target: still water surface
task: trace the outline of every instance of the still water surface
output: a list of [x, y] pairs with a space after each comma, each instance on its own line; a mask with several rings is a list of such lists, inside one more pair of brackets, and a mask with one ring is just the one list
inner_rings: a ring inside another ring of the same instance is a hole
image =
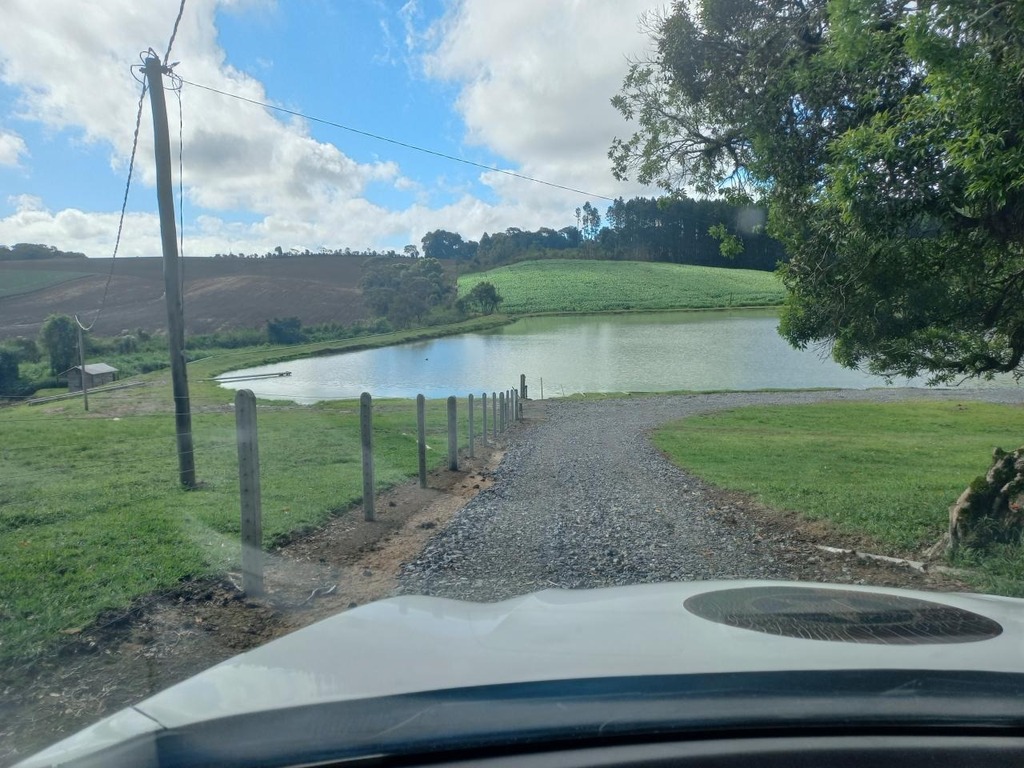
[[[364, 390], [376, 397], [413, 397], [419, 393], [431, 398], [499, 391], [518, 386], [520, 373], [526, 374], [530, 397], [558, 397], [578, 392], [599, 392], [828, 387], [865, 388], [886, 385], [883, 379], [843, 368], [816, 351], [795, 351], [776, 334], [777, 315], [771, 310], [747, 310], [526, 318], [497, 330], [325, 357], [317, 357], [234, 371], [225, 376], [291, 371], [287, 378], [225, 383], [225, 387], [252, 389], [259, 397], [308, 403], [320, 400], [358, 397]], [[899, 380], [893, 386], [921, 385], [922, 381]]]

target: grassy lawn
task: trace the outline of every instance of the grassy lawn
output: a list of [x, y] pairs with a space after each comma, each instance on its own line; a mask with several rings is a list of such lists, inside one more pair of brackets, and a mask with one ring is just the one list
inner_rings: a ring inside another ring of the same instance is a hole
[[84, 273], [57, 271], [12, 270], [0, 271], [0, 298], [30, 292], [71, 280], [83, 277]]
[[459, 277], [459, 294], [466, 295], [478, 282], [493, 282], [502, 298], [501, 311], [510, 314], [678, 309], [764, 306], [782, 304], [783, 288], [777, 277], [769, 272], [647, 262], [624, 262], [557, 259], [525, 262]]
[[[0, 661], [40, 651], [60, 633], [88, 623], [105, 609], [125, 607], [135, 597], [171, 587], [184, 577], [206, 575], [237, 567], [240, 517], [234, 418], [233, 413], [205, 413], [193, 417], [197, 472], [202, 488], [189, 492], [179, 490], [172, 416], [162, 415], [109, 418], [25, 418], [22, 408], [0, 414], [4, 441], [0, 459]], [[265, 546], [291, 533], [317, 524], [359, 502], [361, 495], [358, 403], [346, 401], [311, 408], [265, 407], [258, 412]], [[416, 474], [415, 402], [402, 400], [375, 401], [375, 478], [381, 490]], [[435, 466], [446, 458], [445, 401], [428, 400], [428, 461]], [[91, 406], [101, 412], [110, 395], [95, 394]]]
[[[974, 477], [987, 471], [993, 447], [1015, 448], [1024, 443], [1024, 407], [972, 402], [917, 402], [903, 403], [832, 403], [792, 406], [752, 407], [686, 419], [657, 430], [654, 443], [678, 464], [718, 486], [750, 493], [772, 507], [798, 511], [812, 518], [825, 518], [845, 531], [868, 535], [893, 554], [913, 553], [936, 541], [948, 524], [948, 508]], [[985, 587], [1024, 595], [1024, 560], [1003, 550], [981, 559], [967, 557], [982, 568]]]
[[[264, 347], [214, 355], [189, 366], [198, 490], [186, 492], [179, 489], [169, 373], [162, 371], [134, 378], [148, 385], [91, 395], [88, 415], [78, 399], [0, 409], [0, 630], [0, 665], [47, 651], [64, 633], [89, 623], [106, 609], [122, 609], [140, 596], [171, 588], [183, 578], [216, 574], [237, 567], [239, 555], [239, 499], [234, 415], [227, 406], [234, 396], [205, 379], [230, 368], [330, 350], [386, 344], [423, 335], [424, 331], [297, 347]], [[264, 539], [265, 546], [357, 505], [362, 496], [358, 401], [340, 401], [307, 407], [262, 402], [258, 411]], [[417, 469], [415, 401], [379, 400], [374, 402], [375, 480], [381, 490], [416, 475]], [[443, 463], [447, 454], [445, 401], [427, 400], [428, 461], [432, 467]], [[459, 401], [460, 441], [466, 443], [465, 401]]]

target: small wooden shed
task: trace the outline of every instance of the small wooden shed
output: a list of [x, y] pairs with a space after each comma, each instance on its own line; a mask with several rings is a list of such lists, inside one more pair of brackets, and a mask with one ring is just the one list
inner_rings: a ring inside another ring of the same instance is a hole
[[84, 365], [84, 374], [82, 366], [74, 366], [65, 372], [68, 378], [68, 392], [82, 391], [84, 375], [85, 385], [90, 389], [111, 383], [116, 380], [118, 369], [103, 363]]

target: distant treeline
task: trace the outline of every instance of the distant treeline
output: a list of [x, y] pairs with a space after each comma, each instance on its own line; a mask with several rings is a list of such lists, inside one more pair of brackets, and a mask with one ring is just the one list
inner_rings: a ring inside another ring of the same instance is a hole
[[[460, 233], [437, 229], [422, 236], [421, 248], [409, 243], [400, 250], [379, 250], [275, 248], [265, 253], [215, 253], [215, 259], [279, 259], [307, 256], [341, 256], [371, 259], [403, 257], [412, 258], [426, 257], [463, 263], [473, 269], [485, 269], [521, 261], [548, 258], [570, 258], [645, 261], [765, 270], [772, 270], [787, 257], [780, 243], [765, 233], [766, 211], [757, 207], [735, 205], [725, 201], [694, 200], [683, 197], [616, 199], [603, 214], [589, 202], [575, 210], [576, 225], [556, 229], [544, 227], [532, 232], [514, 227], [492, 234], [485, 232], [479, 241], [465, 240]], [[21, 243], [10, 247], [0, 246], [0, 260], [85, 258], [85, 254], [62, 251], [47, 245]]]
[[317, 256], [336, 256], [372, 258], [419, 257], [419, 250], [415, 246], [407, 245], [401, 253], [391, 249], [385, 251], [369, 250], [354, 250], [350, 248], [338, 249], [321, 248], [314, 251], [296, 248], [284, 249], [280, 246], [270, 251], [263, 253], [237, 253], [231, 252], [214, 254], [214, 258], [225, 259], [275, 259]]
[[734, 205], [723, 201], [692, 200], [684, 198], [635, 198], [627, 201], [619, 198], [608, 207], [604, 216], [589, 202], [576, 211], [577, 225], [559, 229], [543, 228], [531, 232], [511, 227], [504, 232], [483, 235], [479, 241], [464, 240], [460, 234], [441, 230], [428, 233], [422, 240], [423, 256], [445, 260], [452, 259], [482, 269], [520, 261], [547, 258], [573, 258], [646, 261], [764, 270], [773, 270], [786, 256], [781, 244], [765, 233], [766, 211], [754, 207]]
[[278, 247], [265, 253], [217, 253], [214, 257], [236, 259], [273, 259], [318, 255], [374, 258], [423, 257], [463, 263], [474, 269], [485, 269], [520, 261], [549, 258], [571, 258], [662, 262], [771, 271], [787, 257], [780, 243], [765, 233], [766, 211], [757, 207], [735, 205], [725, 201], [694, 200], [679, 197], [641, 198], [617, 199], [602, 213], [588, 202], [575, 211], [576, 225], [556, 229], [543, 227], [533, 232], [512, 227], [502, 232], [486, 233], [477, 241], [464, 239], [462, 234], [441, 229], [427, 233], [421, 240], [421, 247], [406, 245], [402, 250], [304, 249]]
[[88, 257], [83, 253], [60, 250], [53, 246], [41, 244], [19, 243], [9, 247], [0, 245], [0, 261], [59, 259], [84, 259]]

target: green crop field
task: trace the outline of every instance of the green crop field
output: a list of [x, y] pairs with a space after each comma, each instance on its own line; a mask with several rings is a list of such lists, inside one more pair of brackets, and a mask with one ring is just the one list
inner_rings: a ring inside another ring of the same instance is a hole
[[525, 262], [459, 278], [459, 292], [463, 297], [477, 284], [486, 280], [494, 284], [503, 300], [499, 311], [509, 314], [715, 308], [779, 305], [783, 301], [784, 290], [777, 276], [768, 272], [646, 262], [623, 262], [576, 260], [545, 260]]
[[3, 270], [0, 274], [0, 297], [9, 296], [26, 293], [82, 277], [83, 273], [59, 271], [10, 270]]

